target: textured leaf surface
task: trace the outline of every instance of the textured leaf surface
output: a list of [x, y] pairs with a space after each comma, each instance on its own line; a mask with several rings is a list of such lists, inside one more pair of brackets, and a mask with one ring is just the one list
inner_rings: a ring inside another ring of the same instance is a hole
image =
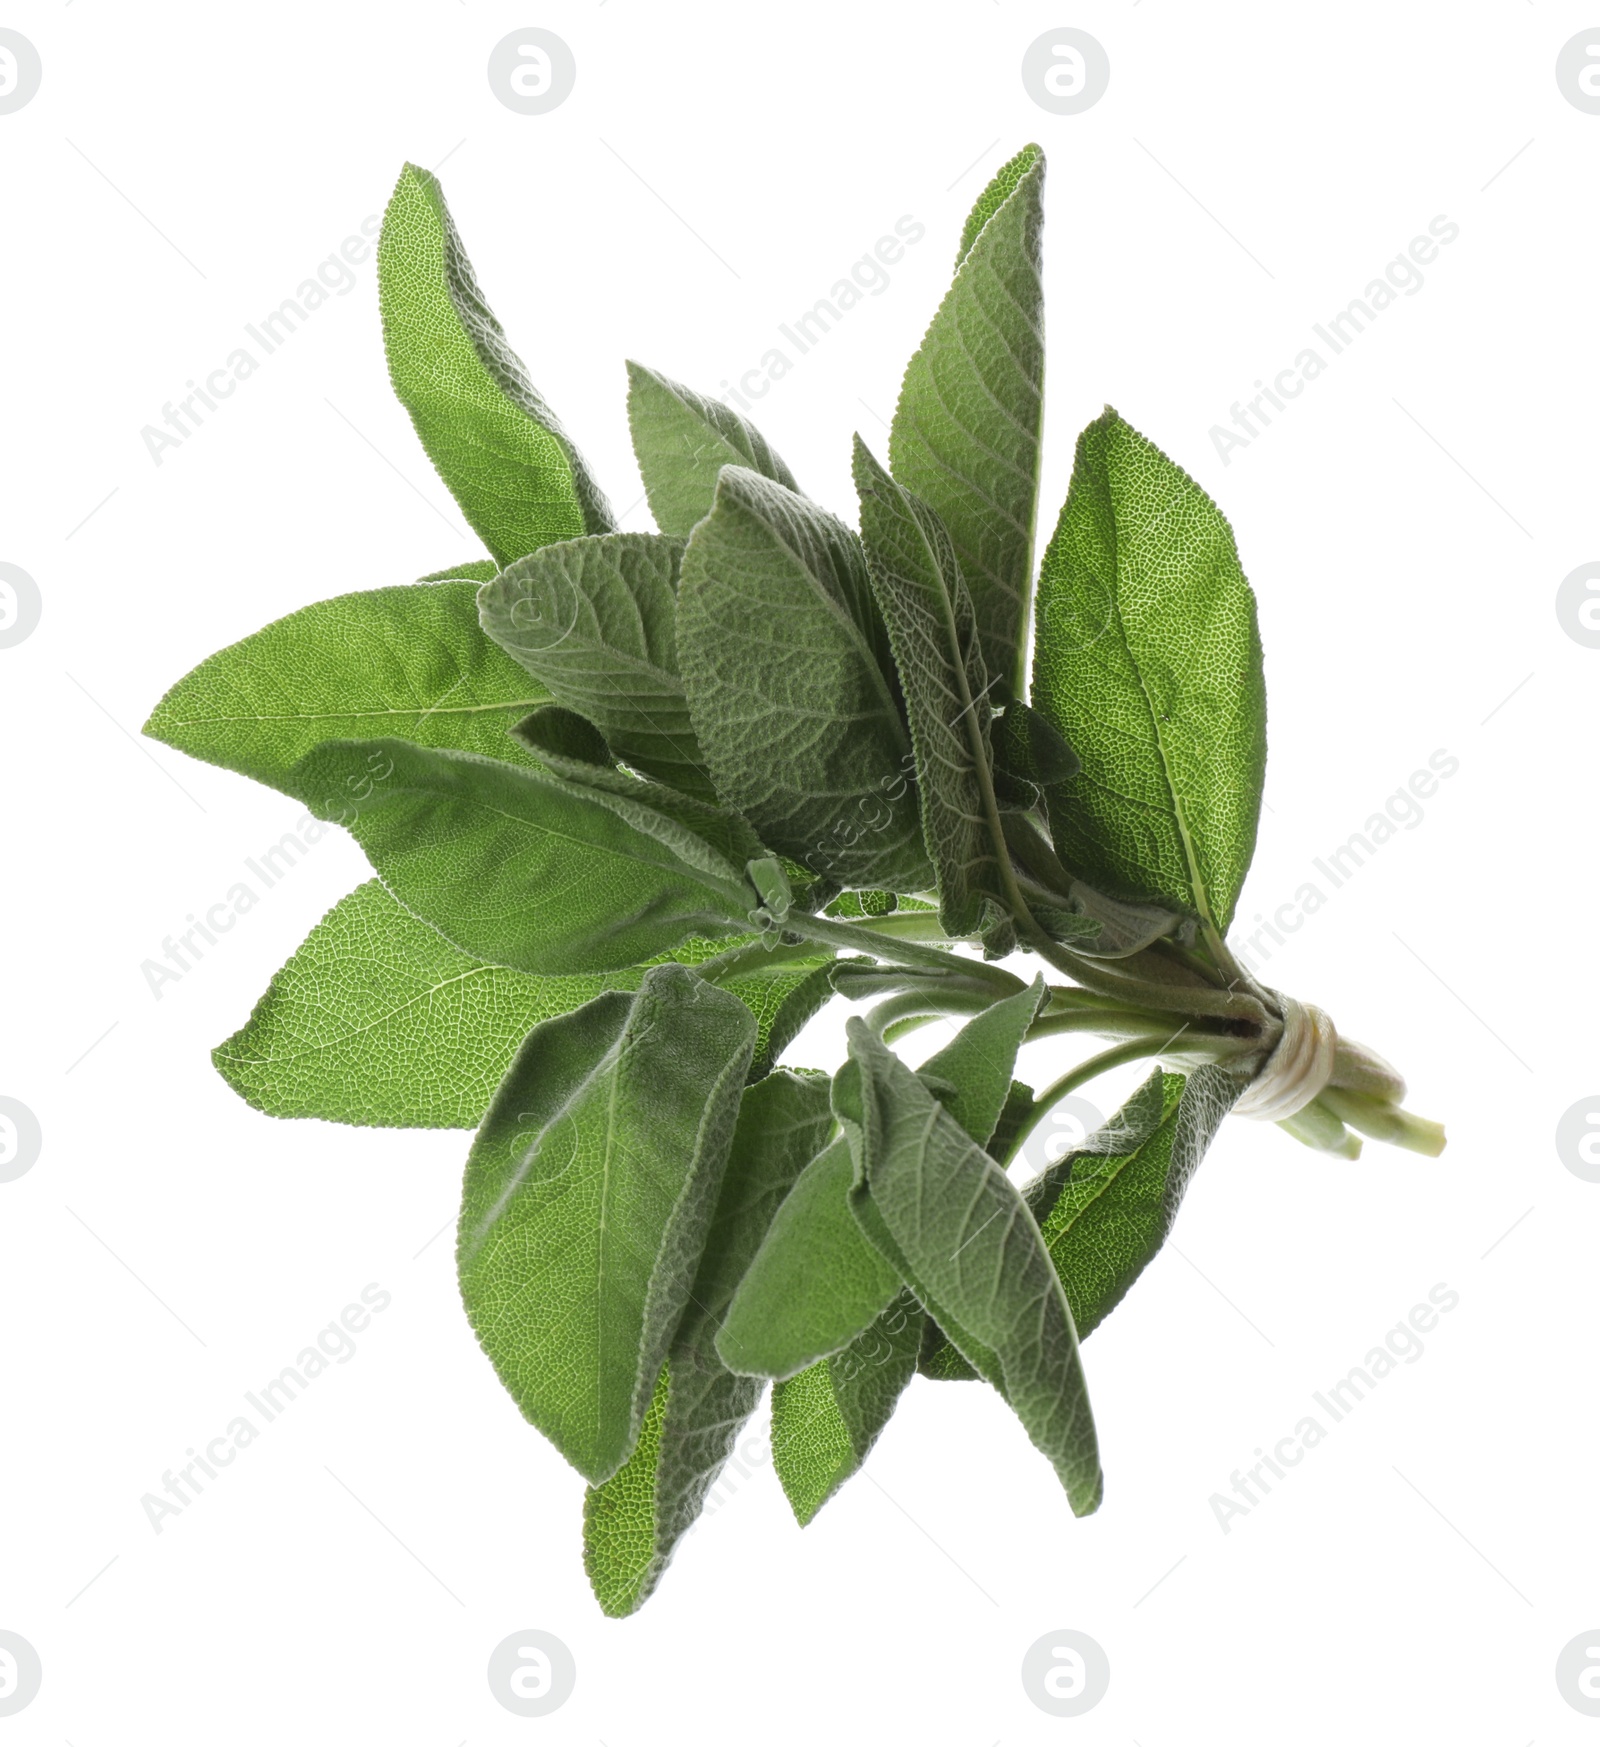
[[479, 594], [483, 630], [562, 705], [593, 723], [617, 757], [660, 781], [708, 798], [715, 795], [692, 726], [678, 668], [675, 597], [683, 543], [663, 536], [618, 534], [552, 544], [508, 567]]
[[[1166, 1241], [1188, 1183], [1238, 1093], [1238, 1083], [1221, 1068], [1206, 1067], [1186, 1077], [1157, 1070], [1106, 1124], [1023, 1187], [1023, 1198], [1040, 1226], [1081, 1338], [1086, 1338], [1119, 1302]], [[927, 1345], [921, 1368], [930, 1377], [950, 1380], [974, 1375], [948, 1340]]]
[[1093, 1421], [1072, 1316], [1038, 1226], [1006, 1175], [918, 1080], [858, 1019], [849, 1022], [851, 1060], [857, 1075], [842, 1074], [835, 1084], [835, 1107], [850, 1137], [858, 1174], [850, 1205], [865, 1229], [967, 1360], [1005, 1396], [1035, 1444], [1051, 1460], [1076, 1515], [1094, 1511], [1101, 1498], [1102, 1482]]
[[694, 525], [710, 511], [720, 470], [727, 465], [745, 467], [797, 493], [799, 488], [788, 468], [752, 424], [722, 402], [712, 400], [636, 362], [628, 361], [628, 414], [632, 440], [652, 514], [662, 534], [687, 537]]
[[1042, 426], [1043, 312], [1040, 251], [1044, 157], [1031, 145], [998, 172], [968, 220], [955, 279], [906, 373], [890, 434], [890, 465], [894, 478], [929, 504], [947, 528], [974, 602], [987, 670], [1020, 693]]
[[720, 1363], [713, 1344], [717, 1323], [781, 1200], [833, 1127], [826, 1080], [781, 1071], [745, 1091], [704, 1253], [641, 1440], [626, 1465], [587, 1496], [585, 1508], [585, 1563], [596, 1594], [608, 1615], [631, 1614], [648, 1597], [703, 1503], [765, 1387], [760, 1379], [733, 1375]]
[[918, 1076], [942, 1082], [951, 1089], [940, 1100], [977, 1146], [988, 1147], [1017, 1084], [1012, 1077], [1019, 1048], [1043, 1001], [1046, 989], [1042, 976], [1029, 988], [998, 1002], [966, 1022], [954, 1038], [923, 1063]]
[[630, 1455], [702, 1259], [707, 1228], [719, 1191], [755, 1037], [755, 1022], [743, 1004], [679, 965], [651, 969], [635, 996], [611, 992], [530, 1032], [468, 1155], [457, 1260], [465, 1306], [480, 1342], [524, 1415], [592, 1482], [605, 1481]]
[[435, 176], [408, 163], [386, 210], [378, 250], [379, 291], [386, 353], [393, 387], [411, 417], [426, 451], [469, 522], [501, 566], [555, 540], [608, 531], [615, 525], [608, 505], [560, 426], [531, 383], [481, 292]]
[[[230, 1086], [256, 1108], [275, 1117], [306, 1117], [366, 1126], [476, 1128], [529, 1029], [545, 1019], [574, 1010], [607, 989], [637, 990], [644, 968], [595, 975], [531, 976], [473, 958], [407, 910], [375, 879], [346, 896], [323, 918], [274, 978], [244, 1027], [213, 1051], [213, 1061]], [[825, 961], [764, 964], [718, 983], [750, 1007], [758, 1028], [752, 1073], [765, 1073], [829, 993]], [[722, 949], [725, 943], [696, 940], [676, 949], [673, 956], [692, 964]]]
[[836, 1352], [873, 1323], [898, 1292], [902, 1279], [860, 1232], [847, 1203], [854, 1169], [847, 1143], [841, 1137], [822, 1150], [804, 1171], [776, 1215], [729, 1308], [717, 1344], [724, 1363], [738, 1372], [778, 1378], [792, 1375], [820, 1357]]
[[863, 1464], [913, 1374], [927, 1316], [909, 1290], [902, 1290], [875, 1321], [843, 1350], [774, 1385], [772, 1403], [772, 1454], [778, 1477], [798, 1522], [805, 1527], [818, 1511]]
[[582, 787], [540, 769], [519, 770], [465, 754], [426, 750], [395, 741], [329, 743], [296, 767], [293, 789], [318, 816], [346, 823], [399, 901], [473, 956], [539, 975], [626, 968], [667, 952], [691, 935], [718, 933], [744, 921], [751, 903], [740, 872], [694, 832], [635, 800]]
[[1024, 1197], [1037, 1219], [1082, 1337], [1088, 1335], [1109, 1314], [1165, 1242], [1191, 1178], [1239, 1092], [1238, 1082], [1221, 1067], [1205, 1067], [1188, 1076], [1155, 1072], [1114, 1118], [1023, 1188]]
[[145, 733], [194, 756], [281, 788], [295, 764], [323, 740], [398, 737], [524, 764], [527, 754], [508, 736], [511, 725], [550, 695], [483, 633], [477, 621], [476, 587], [469, 581], [390, 587], [339, 596], [297, 611], [208, 658], [169, 690], [145, 724]]
[[1040, 571], [1032, 700], [1065, 734], [1083, 763], [1079, 774], [1050, 791], [1051, 831], [1063, 862], [1112, 896], [1174, 907], [1226, 931], [1253, 853], [1265, 770], [1265, 692], [1255, 606], [1227, 521], [1190, 477], [1109, 409], [1080, 435], [1070, 491]]
[[684, 555], [678, 602], [678, 653], [693, 722], [721, 796], [749, 817], [767, 845], [843, 885], [921, 891], [931, 880], [908, 766], [910, 747], [889, 680], [887, 645], [856, 536], [825, 511], [747, 469], [728, 467], [721, 474], [712, 513], [696, 527]]
[[885, 622], [904, 696], [916, 763], [925, 843], [936, 873], [942, 928], [954, 938], [979, 930], [989, 899], [1004, 903], [1000, 858], [1003, 848], [992, 780], [989, 687], [971, 601], [946, 530], [928, 506], [889, 477], [857, 436], [853, 472], [860, 499], [861, 530], [873, 589]]
[[492, 580], [499, 568], [492, 559], [473, 559], [425, 575], [418, 579], [421, 583], [433, 583], [450, 580], [470, 580], [480, 584]]

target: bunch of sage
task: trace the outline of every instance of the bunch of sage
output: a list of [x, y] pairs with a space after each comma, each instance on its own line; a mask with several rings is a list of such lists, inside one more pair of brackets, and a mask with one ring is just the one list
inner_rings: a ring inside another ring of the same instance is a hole
[[[911, 1377], [984, 1379], [1003, 1395], [1081, 1515], [1099, 1505], [1102, 1477], [1079, 1347], [1160, 1249], [1195, 1167], [1230, 1109], [1273, 1120], [1306, 1145], [1351, 1159], [1363, 1134], [1435, 1154], [1443, 1132], [1402, 1109], [1400, 1076], [1314, 1009], [1255, 982], [1225, 940], [1255, 844], [1265, 764], [1265, 692], [1254, 601], [1225, 518], [1177, 465], [1109, 409], [1080, 435], [1068, 496], [1035, 575], [1033, 540], [1042, 423], [1041, 152], [1029, 146], [996, 174], [963, 228], [952, 285], [908, 368], [883, 459], [855, 439], [856, 528], [810, 499], [764, 437], [731, 407], [630, 363], [627, 416], [657, 533], [619, 532], [605, 497], [490, 314], [433, 175], [408, 166], [387, 209], [378, 256], [383, 330], [392, 380], [426, 450], [489, 554], [433, 576], [311, 604], [205, 661], [164, 696], [146, 732], [281, 790], [354, 833], [377, 873], [321, 920], [214, 1060], [233, 1088], [264, 1113], [358, 1124], [473, 1128], [459, 1227], [459, 1279], [470, 1324], [516, 1405], [586, 1478], [585, 1563], [603, 1609], [631, 1613], [655, 1585], [767, 1385], [778, 1476], [802, 1524], [859, 1468]], [[1019, 1188], [1007, 1168], [1057, 1103], [1102, 1072], [1143, 1059], [1154, 1071], [1111, 1121]], [[778, 1064], [800, 1029], [834, 996], [866, 1005], [835, 1075]], [[1013, 1077], [1022, 1044], [1082, 1031], [1113, 1040], [1037, 1093]], [[955, 1018], [954, 1038], [914, 1071], [889, 1046], [920, 1025]]]

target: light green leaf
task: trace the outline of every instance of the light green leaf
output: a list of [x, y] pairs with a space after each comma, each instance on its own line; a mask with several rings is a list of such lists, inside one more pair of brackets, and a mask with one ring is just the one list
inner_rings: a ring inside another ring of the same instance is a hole
[[536, 678], [561, 705], [592, 722], [618, 757], [657, 780], [709, 799], [715, 794], [695, 737], [678, 668], [674, 606], [683, 543], [660, 535], [618, 534], [552, 544], [508, 567], [479, 593], [483, 631]]
[[403, 170], [384, 217], [378, 250], [379, 293], [386, 353], [394, 390], [410, 415], [426, 451], [469, 522], [501, 566], [556, 540], [610, 531], [614, 525], [610, 508], [566, 435], [531, 383], [481, 292], [435, 176], [409, 163]]
[[925, 843], [936, 873], [942, 928], [953, 938], [979, 931], [990, 905], [1003, 909], [1006, 895], [1001, 869], [1004, 846], [992, 780], [989, 688], [970, 597], [945, 528], [925, 503], [890, 479], [857, 436], [852, 468], [860, 500], [861, 529], [873, 590], [886, 623], [905, 700], [916, 763]]
[[909, 1290], [902, 1290], [877, 1320], [843, 1350], [774, 1385], [772, 1403], [772, 1454], [781, 1485], [800, 1525], [806, 1527], [820, 1509], [863, 1464], [914, 1372], [927, 1317]]
[[318, 815], [350, 828], [380, 876], [401, 902], [473, 957], [544, 976], [625, 968], [667, 952], [693, 934], [717, 936], [745, 923], [755, 899], [738, 869], [700, 836], [641, 801], [578, 785], [541, 769], [520, 770], [466, 754], [422, 749], [398, 741], [334, 742], [319, 748], [295, 768], [292, 790]]
[[890, 465], [894, 478], [930, 505], [948, 530], [974, 603], [987, 671], [1020, 695], [1042, 428], [1043, 350], [1040, 246], [1044, 157], [1038, 146], [1030, 146], [1003, 167], [980, 198], [967, 224], [953, 284], [907, 370], [890, 432]]
[[638, 1445], [629, 1459], [610, 1479], [588, 1492], [585, 1505], [585, 1564], [597, 1597], [608, 1616], [629, 1615], [647, 1599], [699, 1511], [765, 1387], [760, 1379], [733, 1375], [719, 1362], [714, 1345], [715, 1326], [778, 1205], [832, 1128], [827, 1080], [781, 1071], [745, 1091], [704, 1253]]
[[862, 1235], [850, 1211], [847, 1198], [855, 1170], [847, 1143], [841, 1136], [819, 1153], [802, 1173], [773, 1220], [730, 1305], [717, 1340], [719, 1356], [730, 1369], [745, 1375], [784, 1378], [839, 1350], [874, 1322], [899, 1291], [902, 1279]]
[[1165, 1242], [1189, 1182], [1241, 1088], [1238, 1080], [1220, 1067], [1204, 1067], [1187, 1076], [1156, 1071], [1113, 1119], [1024, 1187], [1023, 1196], [1038, 1222], [1082, 1336], [1087, 1336], [1113, 1309]]
[[968, 1361], [1004, 1395], [1034, 1442], [1053, 1464], [1076, 1515], [1098, 1507], [1102, 1484], [1095, 1432], [1071, 1313], [1037, 1226], [1008, 1177], [917, 1079], [858, 1019], [849, 1022], [851, 1066], [835, 1082], [835, 1108], [850, 1139], [857, 1170], [850, 1205], [865, 1230]]
[[550, 695], [484, 635], [477, 622], [476, 587], [469, 581], [396, 586], [339, 596], [301, 609], [211, 656], [170, 689], [145, 724], [144, 732], [186, 753], [281, 789], [296, 762], [325, 740], [397, 737], [526, 764], [526, 755], [507, 735], [511, 725]]
[[788, 467], [753, 426], [723, 402], [712, 400], [630, 359], [627, 366], [629, 380], [628, 413], [633, 446], [655, 522], [663, 534], [685, 537], [710, 510], [720, 470], [727, 464], [748, 468], [794, 492], [800, 490]]
[[417, 580], [422, 583], [433, 583], [452, 580], [470, 580], [481, 584], [492, 580], [498, 572], [498, 565], [491, 559], [469, 560], [423, 576]]
[[[595, 975], [531, 976], [466, 955], [404, 907], [374, 879], [347, 895], [327, 914], [275, 976], [243, 1028], [211, 1052], [213, 1062], [232, 1088], [254, 1107], [277, 1118], [313, 1118], [365, 1126], [476, 1128], [526, 1033], [545, 1018], [574, 1010], [607, 989], [637, 990], [644, 968]], [[830, 992], [826, 960], [813, 959], [759, 964], [742, 974], [716, 979], [750, 1008], [758, 1024], [752, 1075], [765, 1074]], [[673, 956], [691, 964], [723, 949], [724, 943], [694, 940], [676, 949]]]
[[712, 513], [696, 527], [683, 558], [677, 614], [678, 656], [696, 734], [722, 797], [749, 817], [768, 846], [843, 886], [923, 890], [931, 881], [909, 769], [910, 747], [888, 675], [887, 645], [856, 537], [827, 512], [749, 470], [729, 466], [721, 472]]
[[1254, 850], [1265, 765], [1265, 692], [1254, 598], [1242, 572], [1229, 525], [1199, 485], [1109, 408], [1080, 435], [1070, 492], [1041, 567], [1032, 700], [1065, 735], [1083, 761], [1080, 773], [1049, 792], [1054, 844], [1066, 866], [1112, 896], [1173, 907], [1225, 934]]
[[755, 1037], [755, 1022], [744, 1005], [680, 965], [651, 969], [636, 996], [609, 993], [530, 1032], [484, 1121], [468, 1159], [458, 1244], [462, 1299], [479, 1340], [520, 1409], [592, 1483], [607, 1480], [631, 1454], [675, 1329], [687, 1305], [720, 1186]]

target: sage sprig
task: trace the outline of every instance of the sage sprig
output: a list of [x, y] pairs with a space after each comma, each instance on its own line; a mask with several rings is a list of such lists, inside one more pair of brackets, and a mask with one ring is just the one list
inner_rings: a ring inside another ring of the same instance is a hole
[[[477, 1128], [466, 1166], [457, 1260], [467, 1320], [514, 1402], [586, 1479], [584, 1563], [605, 1612], [632, 1613], [656, 1586], [767, 1385], [776, 1472], [802, 1524], [858, 1469], [912, 1378], [986, 1380], [1005, 1398], [1079, 1514], [1097, 1508], [1103, 1484], [1081, 1345], [1162, 1247], [1192, 1174], [1231, 1109], [1347, 1159], [1367, 1135], [1434, 1156], [1443, 1130], [1403, 1109], [1401, 1076], [1311, 1006], [1256, 983], [1226, 945], [1258, 830], [1266, 751], [1265, 689], [1254, 599], [1227, 522], [1193, 479], [1110, 408], [1082, 433], [1064, 506], [1034, 574], [1042, 408], [1042, 153], [1030, 145], [997, 173], [964, 226], [953, 282], [906, 374], [884, 459], [855, 438], [856, 526], [809, 498], [763, 435], [725, 404], [630, 363], [627, 415], [657, 534], [625, 533], [488, 308], [434, 177], [408, 165], [387, 211], [378, 258], [383, 331], [392, 380], [428, 454], [489, 551], [442, 572], [309, 605], [205, 661], [161, 699], [145, 730], [170, 745], [278, 788], [354, 833], [377, 874], [320, 921], [214, 1061], [232, 1086], [264, 1113], [359, 1124]], [[1103, 1128], [1019, 1188], [1009, 1169], [1056, 1104], [1103, 1072], [1142, 1060], [1151, 1076]], [[803, 1027], [834, 997], [859, 1006], [837, 1074], [777, 1065]], [[1016, 1078], [1019, 1053], [1082, 1032], [1108, 1040], [1037, 1092]], [[892, 1045], [932, 1019], [961, 1021], [954, 1039], [913, 1071]]]

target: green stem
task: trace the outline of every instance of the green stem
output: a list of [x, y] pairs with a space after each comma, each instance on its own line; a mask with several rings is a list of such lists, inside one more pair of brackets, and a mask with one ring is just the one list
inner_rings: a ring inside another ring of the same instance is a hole
[[[892, 937], [916, 940], [955, 943], [943, 931], [936, 911], [893, 913], [886, 916], [855, 921], [853, 925], [869, 932]], [[966, 937], [969, 942], [975, 942], [977, 937]]]
[[847, 923], [791, 910], [780, 924], [774, 917], [773, 924], [787, 931], [831, 946], [897, 963], [949, 972], [953, 965], [959, 965], [961, 973], [989, 984], [1000, 995], [1016, 994], [1027, 986], [1023, 981], [995, 965], [967, 958], [953, 959], [950, 953], [895, 938], [865, 924]]
[[963, 999], [960, 995], [932, 990], [913, 990], [887, 998], [869, 1011], [866, 1017], [869, 1028], [881, 1037], [886, 1037], [888, 1028], [908, 1019], [928, 1020], [957, 1015], [965, 1016], [982, 1011], [991, 1004], [986, 996], [968, 995]]

